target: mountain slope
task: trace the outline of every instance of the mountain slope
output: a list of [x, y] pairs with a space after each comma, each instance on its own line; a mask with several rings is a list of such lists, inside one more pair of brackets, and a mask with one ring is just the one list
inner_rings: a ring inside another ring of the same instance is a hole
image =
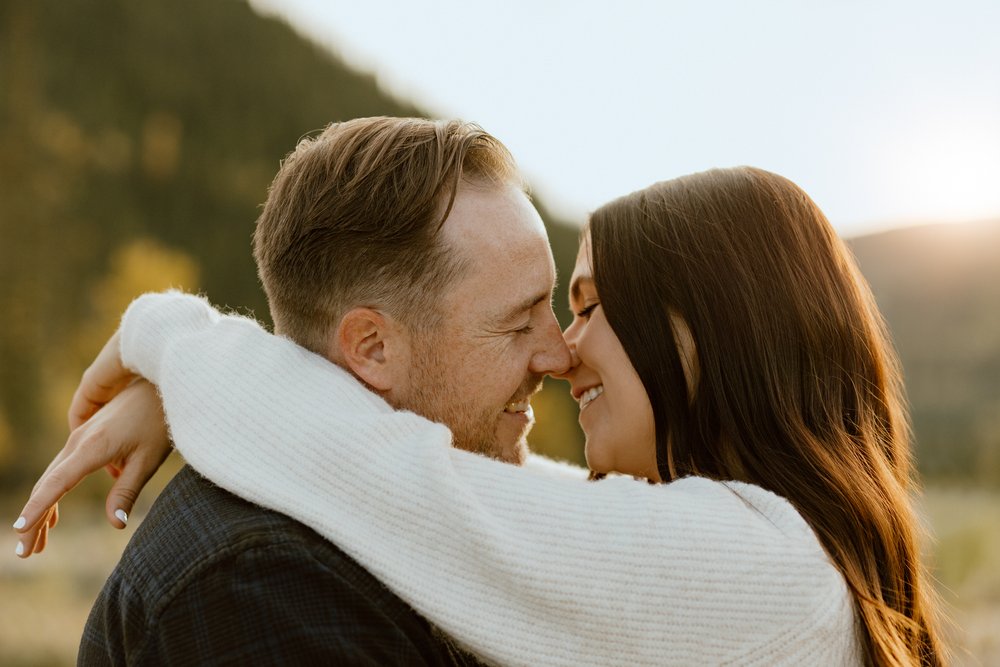
[[980, 223], [925, 226], [901, 229], [855, 239], [850, 244], [892, 331], [904, 369], [913, 418], [919, 462], [926, 474], [936, 477], [973, 478], [985, 483], [1000, 484], [1000, 260], [1000, 220]]
[[[159, 276], [168, 285], [179, 275], [201, 277], [185, 287], [207, 290], [215, 302], [268, 317], [251, 258], [250, 239], [260, 203], [281, 160], [303, 135], [338, 120], [374, 115], [421, 116], [421, 110], [380, 90], [373, 76], [356, 72], [276, 19], [259, 16], [244, 2], [184, 0], [36, 1], [0, 0], [0, 309], [8, 318], [0, 333], [0, 478], [28, 478], [64, 436], [62, 418], [68, 384], [96, 351], [80, 341], [80, 331], [118, 306], [106, 303], [107, 293], [126, 293], [137, 265], [172, 267], [193, 262], [194, 270]], [[575, 239], [576, 231], [549, 221], [554, 236]], [[135, 248], [153, 248], [157, 257], [135, 259]], [[132, 288], [148, 289], [160, 283], [133, 279]], [[29, 455], [14, 456], [14, 445]], [[159, 246], [136, 242], [153, 238]]]

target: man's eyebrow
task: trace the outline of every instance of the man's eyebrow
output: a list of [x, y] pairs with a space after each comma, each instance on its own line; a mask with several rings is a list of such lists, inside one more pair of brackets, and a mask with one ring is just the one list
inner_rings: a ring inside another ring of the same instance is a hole
[[503, 323], [508, 323], [516, 318], [520, 314], [533, 308], [537, 305], [551, 299], [551, 293], [540, 293], [540, 294], [526, 298], [515, 306], [509, 309], [505, 314], [498, 318], [498, 322]]
[[577, 275], [572, 281], [570, 287], [570, 297], [572, 301], [577, 301], [582, 298], [581, 293], [582, 289], [581, 284], [586, 282], [590, 285], [594, 285], [594, 281], [592, 277], [588, 275]]

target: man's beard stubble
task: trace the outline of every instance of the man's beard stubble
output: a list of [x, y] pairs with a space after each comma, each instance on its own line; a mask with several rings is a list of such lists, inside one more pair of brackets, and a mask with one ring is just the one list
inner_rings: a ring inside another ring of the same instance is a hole
[[[508, 463], [520, 465], [525, 462], [528, 452], [526, 436], [531, 427], [531, 422], [515, 443], [500, 442], [497, 431], [500, 417], [495, 407], [478, 410], [469, 403], [462, 402], [449, 378], [448, 369], [440, 353], [440, 347], [432, 336], [420, 337], [420, 343], [414, 346], [412, 372], [410, 386], [412, 395], [406, 397], [400, 406], [433, 421], [445, 424], [453, 433], [453, 445], [460, 449], [486, 456]], [[526, 378], [515, 397], [527, 397], [535, 393], [541, 382], [541, 377]]]

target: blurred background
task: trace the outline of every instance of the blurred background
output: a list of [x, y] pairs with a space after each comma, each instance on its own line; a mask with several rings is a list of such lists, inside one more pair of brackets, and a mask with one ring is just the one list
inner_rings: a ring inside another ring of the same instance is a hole
[[[959, 664], [1000, 664], [1000, 261], [1000, 6], [986, 2], [796, 3], [792, 2], [604, 3], [511, 0], [500, 7], [445, 1], [348, 3], [330, 0], [96, 0], [0, 0], [0, 516], [14, 521], [32, 484], [66, 439], [65, 411], [80, 374], [115, 328], [121, 312], [136, 294], [171, 286], [204, 291], [218, 304], [270, 321], [250, 256], [250, 234], [273, 173], [300, 137], [337, 120], [374, 115], [456, 116], [481, 123], [510, 147], [527, 174], [547, 225], [563, 282], [571, 271], [579, 226], [600, 203], [655, 181], [715, 166], [751, 164], [779, 172], [804, 186], [848, 239], [891, 327], [905, 370], [924, 492], [919, 501], [934, 538], [926, 546], [954, 625], [951, 633]], [[103, 522], [104, 477], [88, 481], [63, 503], [63, 521], [45, 554], [26, 561], [15, 559], [13, 531], [0, 532], [0, 608], [0, 665], [71, 665], [89, 607], [148, 503], [181, 462], [172, 459], [139, 504], [131, 530], [117, 533]], [[582, 440], [564, 384], [550, 381], [534, 403], [539, 422], [530, 439], [535, 450], [582, 463]], [[566, 324], [565, 294], [558, 293], [557, 312]]]

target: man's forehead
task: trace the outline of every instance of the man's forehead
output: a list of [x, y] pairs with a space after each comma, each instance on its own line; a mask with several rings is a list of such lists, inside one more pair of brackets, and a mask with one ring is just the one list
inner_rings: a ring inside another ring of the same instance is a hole
[[502, 321], [525, 303], [533, 303], [541, 296], [546, 300], [550, 300], [555, 278], [555, 267], [544, 226], [537, 212], [524, 193], [514, 185], [496, 187], [460, 186], [451, 211], [442, 228], [443, 240], [465, 265], [466, 270], [460, 280], [453, 284], [446, 298], [453, 308], [460, 309], [478, 320]]
[[556, 270], [553, 258], [547, 243], [534, 243], [532, 247], [526, 244], [512, 245], [504, 252], [489, 252], [468, 263], [467, 279], [470, 286], [478, 291], [479, 296], [493, 303], [495, 308], [512, 308], [519, 304], [531, 305], [541, 300], [551, 299], [556, 279]]
[[547, 245], [547, 235], [542, 220], [524, 192], [512, 184], [497, 186], [479, 186], [472, 184], [459, 185], [450, 213], [440, 229], [445, 241], [457, 248], [472, 252], [490, 249], [498, 251], [510, 250], [528, 240], [544, 239]]
[[446, 245], [464, 260], [482, 269], [494, 268], [502, 269], [504, 265], [529, 264], [540, 270], [548, 270], [552, 260], [547, 233], [539, 215], [524, 193], [513, 185], [489, 188], [470, 186], [460, 187], [449, 215], [442, 227], [441, 234]]

